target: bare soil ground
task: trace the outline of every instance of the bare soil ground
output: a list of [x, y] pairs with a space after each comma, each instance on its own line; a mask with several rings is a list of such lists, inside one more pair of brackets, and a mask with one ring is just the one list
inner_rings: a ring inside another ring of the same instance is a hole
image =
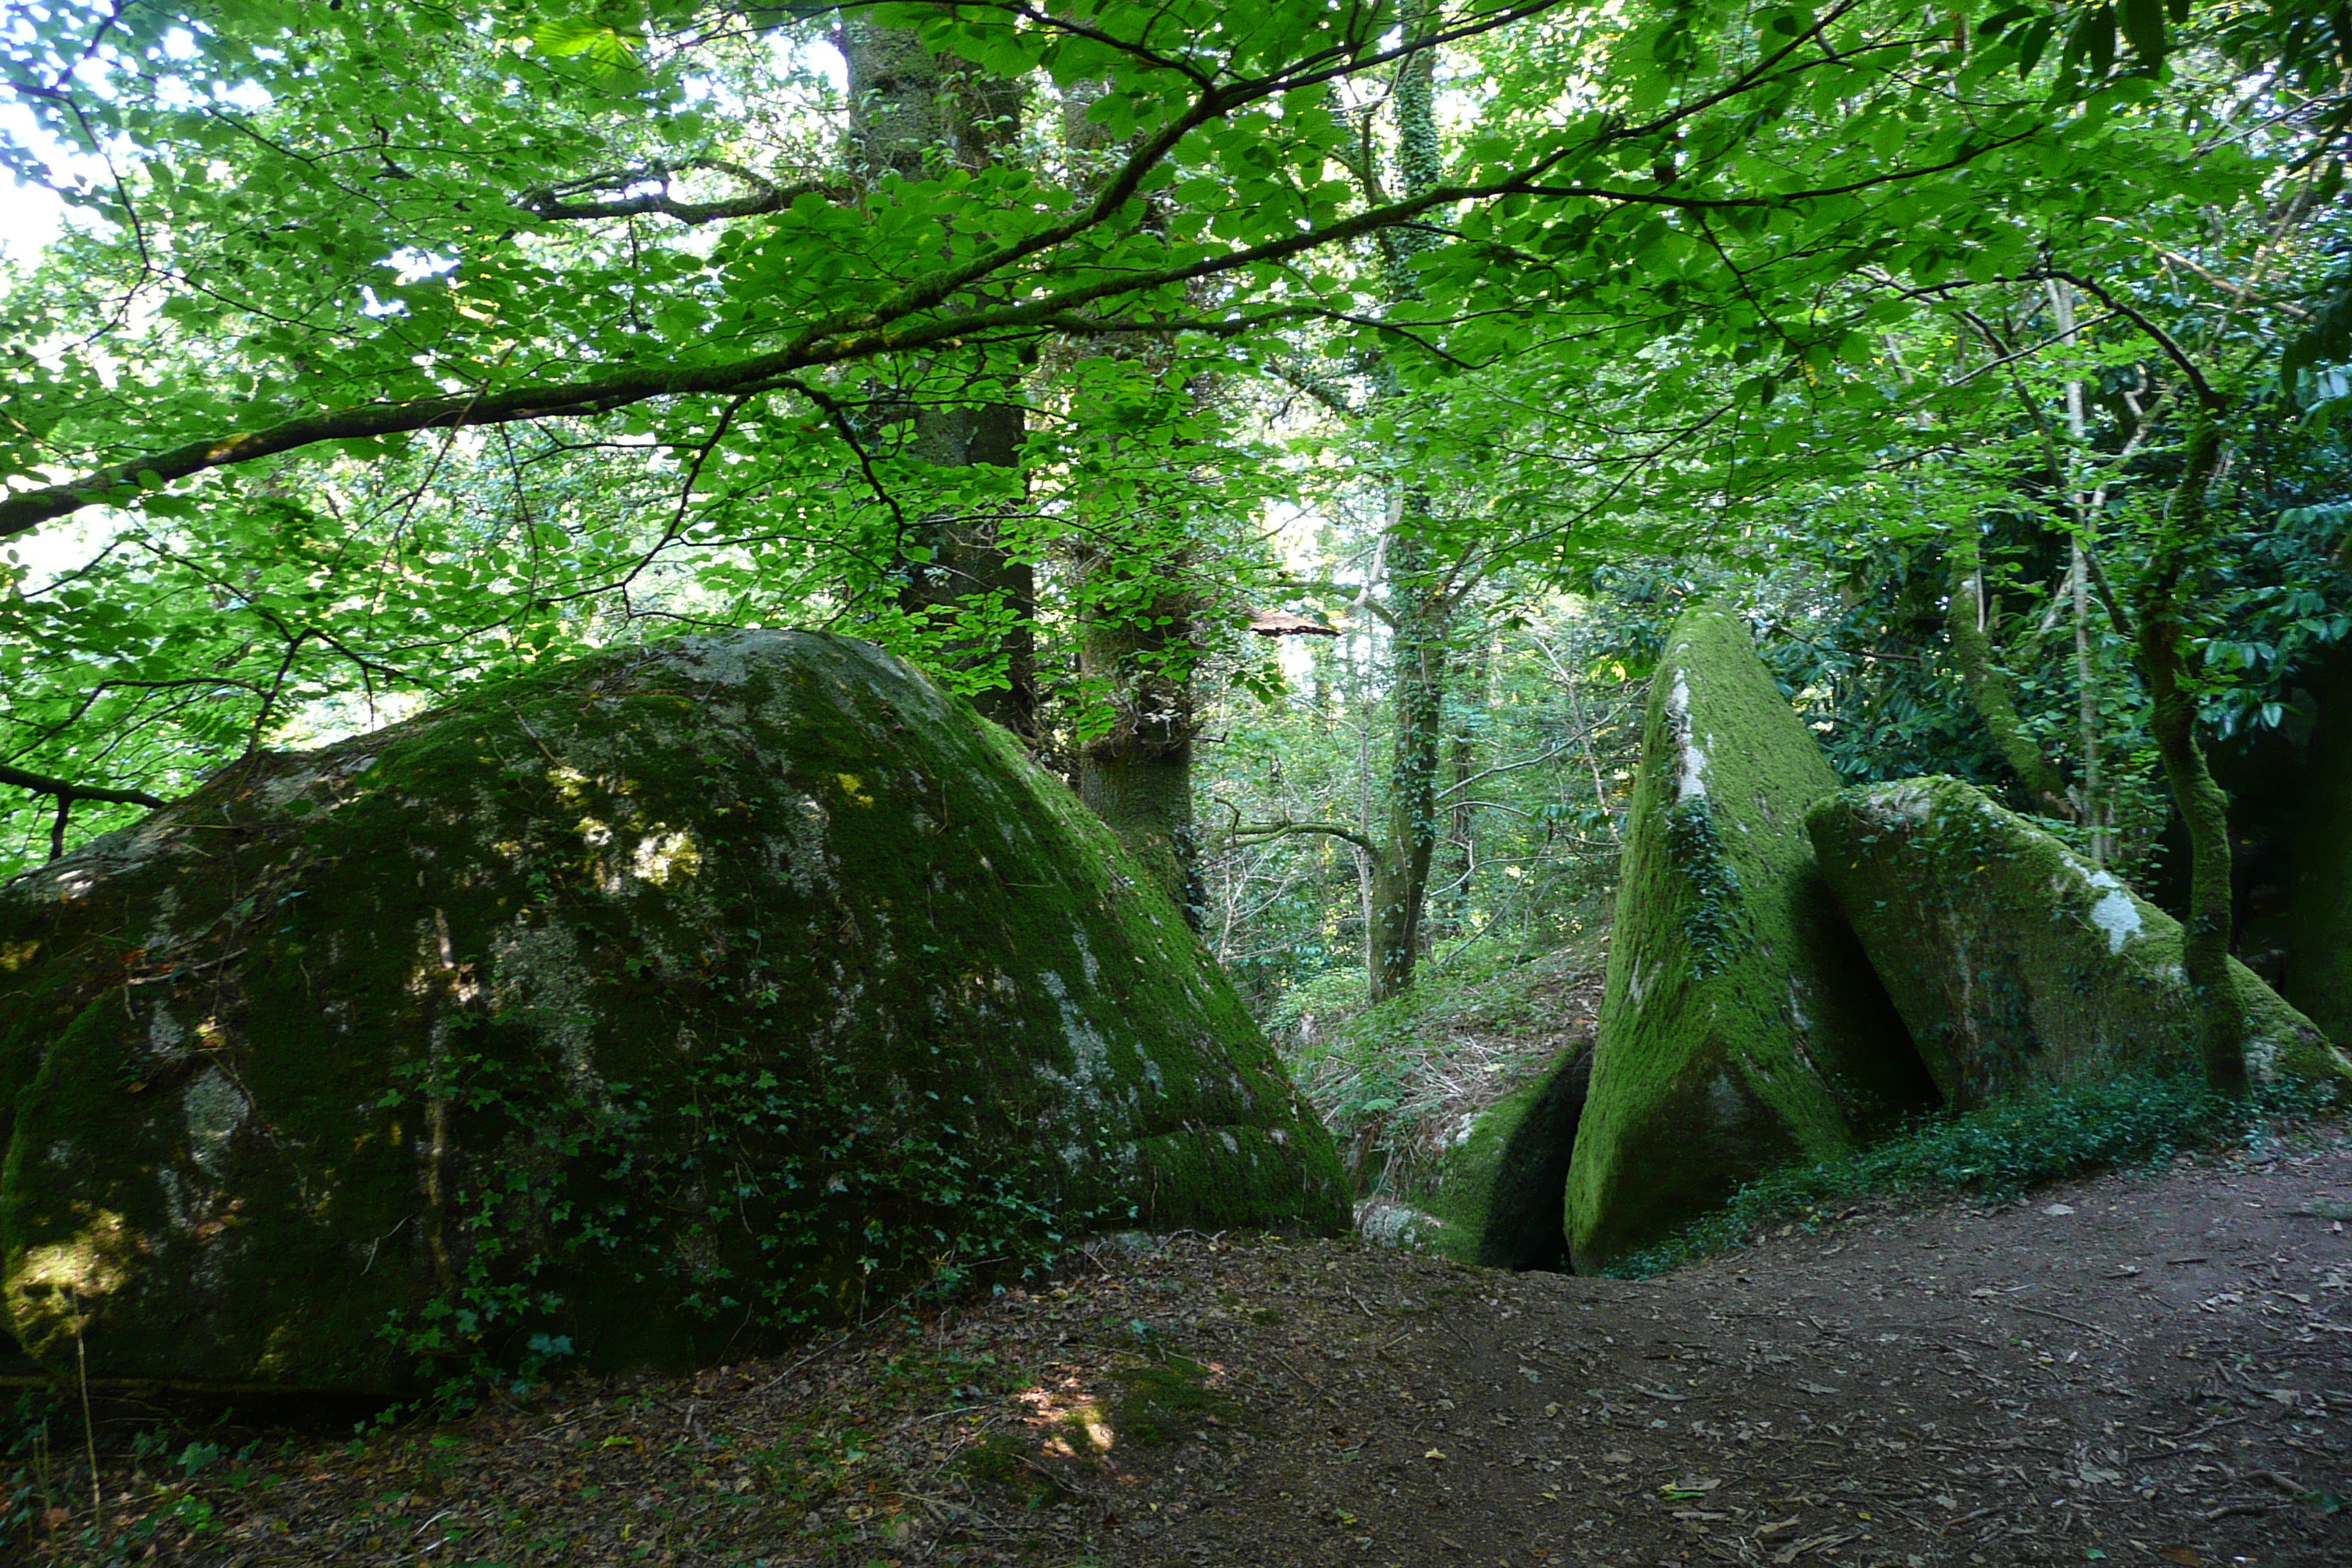
[[897, 1321], [802, 1357], [671, 1380], [571, 1381], [447, 1426], [410, 1427], [356, 1442], [223, 1432], [219, 1456], [183, 1477], [180, 1446], [106, 1460], [104, 1527], [61, 1484], [81, 1430], [56, 1430], [40, 1563], [146, 1560], [213, 1563], [1099, 1564], [1865, 1564], [2246, 1563], [2283, 1567], [2352, 1562], [2352, 1132], [2336, 1121], [2249, 1152], [2048, 1189], [2005, 1209], [1870, 1210], [1648, 1283], [1486, 1272], [1351, 1243], [1200, 1237], [1099, 1248], [1067, 1283], [919, 1321]]

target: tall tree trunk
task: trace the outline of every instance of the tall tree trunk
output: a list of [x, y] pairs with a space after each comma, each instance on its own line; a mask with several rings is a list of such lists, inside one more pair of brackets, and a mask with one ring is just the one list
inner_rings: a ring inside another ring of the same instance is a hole
[[2200, 402], [2189, 435], [2182, 474], [2137, 605], [2137, 658], [2153, 702], [2151, 726], [2163, 769], [2191, 842], [2191, 876], [2182, 964], [2200, 1009], [2200, 1041], [2208, 1084], [2216, 1091], [2234, 1098], [2247, 1093], [2244, 1006], [2229, 969], [2232, 889], [2226, 795], [2212, 777], [2196, 731], [2196, 700], [2187, 684], [2180, 588], [2189, 555], [2200, 542], [2207, 517], [2210, 489], [2221, 451], [2221, 430], [2213, 409]]
[[[2085, 497], [2075, 475], [2087, 436], [2083, 381], [2070, 377], [2064, 390], [2069, 445], [2064, 479], [2077, 527], [2071, 542], [2069, 580], [2077, 689], [2077, 743], [2081, 760], [2076, 797], [2080, 817], [2087, 828], [2087, 853], [2094, 865], [2104, 865], [2114, 854], [2109, 837], [2111, 816], [2105, 799], [2102, 765], [2103, 734], [2096, 652], [2092, 631], [2089, 581], [2090, 550], [2095, 546], [2097, 506], [2105, 497]], [[2062, 342], [2071, 351], [2077, 340], [2074, 287], [2063, 279], [2052, 279], [2046, 285]]]
[[1435, 793], [1444, 737], [1444, 705], [1447, 669], [1448, 602], [1426, 546], [1407, 521], [1391, 543], [1388, 557], [1391, 589], [1393, 742], [1385, 834], [1374, 865], [1370, 993], [1375, 1002], [1403, 993], [1412, 983], [1429, 875], [1443, 821]]
[[1473, 656], [1472, 666], [1461, 686], [1477, 691], [1480, 708], [1473, 710], [1466, 700], [1456, 700], [1449, 739], [1448, 843], [1453, 852], [1442, 872], [1444, 892], [1441, 911], [1446, 933], [1458, 940], [1466, 935], [1470, 883], [1476, 871], [1475, 809], [1467, 788], [1476, 769], [1480, 734], [1475, 714], [1492, 709], [1496, 644], [1481, 638]]
[[2054, 815], [2073, 814], [2063, 778], [2026, 731], [2005, 673], [1997, 664], [1983, 614], [1984, 588], [1980, 552], [1972, 520], [1956, 525], [1946, 552], [1952, 576], [1947, 619], [1950, 639], [1972, 707], [1991, 734], [2003, 757], [2024, 785], [2040, 810]]
[[[1443, 750], [1450, 585], [1431, 548], [1432, 503], [1425, 486], [1405, 479], [1385, 548], [1391, 647], [1394, 731], [1387, 818], [1380, 853], [1374, 857], [1368, 942], [1368, 988], [1374, 1002], [1402, 994], [1412, 984], [1430, 869], [1441, 828], [1435, 785]], [[1422, 50], [1401, 61], [1392, 98], [1397, 122], [1399, 182], [1407, 196], [1433, 189], [1444, 175], [1433, 102], [1434, 51]], [[1412, 230], [1398, 230], [1387, 237], [1386, 289], [1391, 303], [1404, 304], [1419, 297], [1408, 261], [1430, 241]], [[1384, 399], [1398, 395], [1392, 370], [1383, 362], [1374, 367], [1374, 382]], [[1418, 32], [1429, 7], [1409, 6], [1404, 21], [1408, 34]]]
[[[871, 185], [891, 175], [912, 180], [949, 168], [980, 169], [1000, 161], [1018, 140], [1020, 85], [932, 55], [912, 29], [877, 26], [860, 13], [845, 14], [836, 37], [846, 64], [851, 105], [850, 148], [854, 172]], [[950, 665], [971, 671], [1003, 665], [1003, 685], [973, 695], [979, 710], [1027, 740], [1036, 736], [1034, 569], [1002, 547], [1002, 510], [984, 508], [925, 516], [904, 545], [902, 609], [971, 628], [951, 637], [945, 652]], [[919, 405], [911, 411], [910, 456], [940, 468], [1017, 468], [1024, 432], [1024, 412], [1007, 395], [942, 406]]]
[[[1193, 811], [1192, 772], [1197, 725], [1192, 684], [1196, 630], [1190, 595], [1171, 589], [1137, 600], [1130, 595], [1103, 595], [1106, 574], [1125, 571], [1097, 550], [1082, 553], [1078, 569], [1089, 581], [1081, 613], [1080, 670], [1086, 687], [1105, 692], [1114, 715], [1110, 731], [1079, 749], [1079, 794], [1147, 868], [1197, 932], [1202, 926], [1206, 902]], [[1087, 170], [1118, 144], [1087, 112], [1109, 89], [1107, 81], [1078, 81], [1062, 91], [1063, 141], [1080, 165], [1079, 190], [1090, 195], [1098, 182]], [[1137, 350], [1163, 384], [1171, 358], [1165, 344]], [[1197, 402], [1203, 388], [1188, 383], [1185, 392]], [[1116, 520], [1103, 518], [1107, 533], [1118, 532]]]

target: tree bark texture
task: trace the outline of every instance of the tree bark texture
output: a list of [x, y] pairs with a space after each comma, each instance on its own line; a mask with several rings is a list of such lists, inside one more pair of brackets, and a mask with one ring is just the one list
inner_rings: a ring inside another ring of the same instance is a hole
[[2225, 793], [2213, 778], [2196, 732], [2196, 697], [2187, 685], [2180, 587], [2189, 554], [2200, 541], [2206, 521], [2210, 487], [2221, 454], [2221, 431], [2211, 407], [2200, 406], [2189, 436], [2183, 471], [2137, 603], [2137, 656], [2152, 702], [2151, 728], [2167, 779], [2190, 839], [2191, 852], [2189, 908], [2185, 924], [2183, 966], [2200, 1009], [2200, 1040], [2208, 1084], [2218, 1093], [2241, 1098], [2247, 1090], [2244, 1006], [2229, 971], [2232, 920], [2232, 870]]
[[1128, 616], [1094, 615], [1083, 629], [1080, 650], [1081, 674], [1088, 686], [1107, 690], [1115, 717], [1110, 731], [1081, 750], [1079, 790], [1082, 798], [1114, 831], [1198, 931], [1205, 901], [1192, 806], [1192, 769], [1196, 721], [1190, 675], [1192, 630], [1189, 604], [1182, 595], [1166, 594], [1150, 600]]
[[1981, 616], [1983, 584], [1980, 552], [1972, 522], [1962, 522], [1955, 531], [1946, 552], [1953, 574], [1947, 617], [1949, 637], [1971, 706], [1992, 736], [2005, 761], [2025, 787], [2038, 811], [2058, 816], [2074, 815], [2063, 777], [2026, 731], [2005, 671], [1997, 665], [1991, 642]]
[[1449, 609], [1444, 584], [1415, 525], [1425, 521], [1425, 498], [1413, 493], [1389, 551], [1394, 729], [1386, 827], [1381, 854], [1374, 860], [1369, 988], [1374, 1002], [1402, 994], [1412, 983], [1429, 876], [1443, 822], [1435, 789], [1444, 746]]
[[[1431, 867], [1442, 827], [1435, 786], [1444, 749], [1450, 586], [1427, 542], [1433, 500], [1426, 487], [1406, 479], [1385, 550], [1391, 637], [1393, 739], [1386, 826], [1380, 853], [1373, 857], [1368, 932], [1368, 990], [1375, 1002], [1404, 993], [1412, 984]], [[1393, 91], [1400, 183], [1407, 194], [1436, 188], [1444, 172], [1434, 113], [1433, 51], [1421, 51], [1400, 64]], [[1385, 283], [1391, 304], [1404, 304], [1419, 297], [1408, 259], [1431, 242], [1425, 235], [1403, 229], [1389, 237]], [[1394, 398], [1398, 391], [1393, 369], [1382, 362], [1373, 368], [1380, 397]], [[1410, 35], [1427, 20], [1427, 5], [1409, 6], [1404, 22]]]

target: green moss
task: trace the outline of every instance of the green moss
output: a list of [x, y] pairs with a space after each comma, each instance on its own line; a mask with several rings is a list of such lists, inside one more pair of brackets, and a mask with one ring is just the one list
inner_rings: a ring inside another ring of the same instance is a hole
[[[993, 727], [866, 644], [793, 633], [620, 652], [475, 693], [449, 710], [310, 755], [262, 758], [0, 895], [0, 1099], [16, 1117], [0, 1201], [0, 1243], [17, 1297], [112, 1225], [137, 1263], [85, 1308], [93, 1373], [391, 1391], [483, 1352], [509, 1364], [567, 1345], [596, 1367], [687, 1363], [1037, 1249], [1089, 1223], [1339, 1228], [1347, 1194], [1335, 1154], [1221, 973], [1097, 820]], [[36, 1353], [56, 1359], [55, 1332], [18, 1312]]]
[[1239, 1408], [1228, 1394], [1209, 1385], [1210, 1369], [1194, 1361], [1172, 1354], [1122, 1369], [1118, 1374], [1121, 1388], [1111, 1408], [1114, 1440], [1136, 1447], [1154, 1447], [1181, 1442], [1208, 1423], [1229, 1424], [1236, 1417]]
[[[1959, 780], [1937, 777], [1846, 790], [1817, 805], [1808, 822], [1826, 874], [1948, 1101], [1958, 1110], [1988, 1105], [2026, 1092], [2136, 1072], [2197, 1073], [2196, 1013], [2182, 970], [2180, 925], [2041, 829]], [[2352, 1062], [2252, 973], [2231, 963], [2248, 1019], [2247, 1062], [2255, 1079], [2352, 1083]]]
[[1822, 884], [1803, 827], [1803, 812], [1837, 785], [1826, 761], [1757, 658], [1744, 625], [1728, 612], [1699, 607], [1675, 623], [1653, 684], [1643, 756], [1628, 817], [1618, 904], [1591, 1079], [1567, 1184], [1568, 1241], [1578, 1271], [1594, 1271], [1720, 1203], [1743, 1183], [1791, 1158], [1824, 1158], [1851, 1149], [1935, 1100], [1896, 1018]]
[[1588, 1089], [1591, 1051], [1572, 1048], [1531, 1081], [1480, 1112], [1450, 1141], [1430, 1177], [1410, 1194], [1412, 1206], [1441, 1223], [1414, 1228], [1414, 1244], [1465, 1263], [1517, 1269], [1564, 1269], [1567, 1264], [1563, 1200], [1569, 1161]]

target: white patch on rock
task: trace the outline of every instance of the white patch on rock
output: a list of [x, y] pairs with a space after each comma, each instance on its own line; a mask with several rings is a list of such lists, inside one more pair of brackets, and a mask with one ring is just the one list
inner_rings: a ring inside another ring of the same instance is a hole
[[2281, 1048], [2280, 1042], [2266, 1037], [2251, 1037], [2244, 1045], [2244, 1060], [2249, 1076], [2259, 1084], [2267, 1085], [2275, 1081], [2278, 1076], [2278, 1058]]
[[1412, 1249], [1422, 1244], [1423, 1232], [1444, 1229], [1444, 1222], [1420, 1210], [1377, 1196], [1360, 1201], [1356, 1206], [1354, 1217], [1359, 1235], [1370, 1245]]
[[2086, 885], [2101, 893], [2087, 913], [2092, 924], [2106, 933], [2110, 955], [2120, 953], [2126, 942], [2144, 931], [2144, 922], [2136, 903], [2125, 886], [2111, 873], [2085, 866], [2069, 855], [2066, 863]]
[[1707, 759], [1696, 736], [1690, 707], [1690, 692], [1685, 674], [1678, 670], [1668, 700], [1669, 720], [1681, 757], [1675, 795], [1679, 802], [1704, 800], [1706, 795], [1706, 777]]
[[148, 1045], [150, 1051], [161, 1058], [170, 1058], [179, 1057], [187, 1037], [187, 1030], [172, 1015], [166, 1005], [159, 1001], [152, 1012], [148, 1034]]
[[230, 1141], [251, 1110], [246, 1097], [217, 1067], [209, 1067], [190, 1082], [183, 1095], [183, 1112], [190, 1159], [205, 1174], [217, 1178], [222, 1174]]
[[639, 840], [635, 852], [632, 869], [638, 880], [666, 889], [674, 879], [691, 879], [700, 870], [701, 854], [688, 831], [664, 831], [667, 825], [656, 823], [651, 832]]
[[1707, 1095], [1710, 1107], [1719, 1125], [1728, 1130], [1739, 1127], [1747, 1120], [1747, 1107], [1736, 1086], [1727, 1073], [1719, 1073], [1708, 1087]]
[[583, 1100], [603, 1104], [603, 1082], [594, 1067], [593, 1022], [595, 1015], [592, 978], [580, 955], [577, 941], [568, 927], [551, 926], [537, 928], [508, 928], [493, 940], [491, 955], [495, 980], [490, 999], [493, 1012], [524, 1018], [541, 1038], [556, 1047], [573, 1089]]
[[1072, 932], [1073, 940], [1080, 957], [1087, 984], [1090, 988], [1098, 986], [1099, 963], [1092, 952], [1084, 929], [1074, 927]]
[[1929, 793], [1916, 784], [1907, 781], [1874, 789], [1866, 797], [1862, 808], [1863, 815], [1877, 826], [1891, 826], [1900, 823], [1925, 824], [1932, 814], [1933, 799]]
[[148, 923], [142, 944], [151, 952], [165, 952], [176, 943], [176, 934], [171, 923], [179, 908], [179, 892], [175, 886], [166, 884], [157, 891], [150, 906]]
[[835, 889], [834, 865], [827, 852], [828, 815], [824, 805], [813, 796], [803, 795], [794, 803], [797, 809], [788, 815], [788, 839], [780, 844], [772, 839], [770, 844], [795, 892], [810, 897]]

